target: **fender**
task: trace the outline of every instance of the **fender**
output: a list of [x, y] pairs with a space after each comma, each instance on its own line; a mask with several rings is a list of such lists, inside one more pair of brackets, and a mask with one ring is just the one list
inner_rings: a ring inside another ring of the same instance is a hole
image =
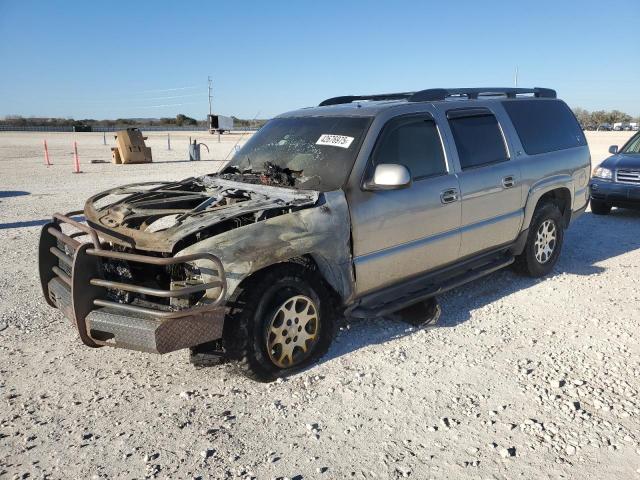
[[[228, 231], [202, 240], [180, 251], [178, 255], [186, 255], [195, 252], [214, 252], [221, 260], [225, 269], [228, 289], [227, 294], [229, 298], [241, 282], [252, 274], [278, 263], [305, 256], [311, 256], [316, 263], [324, 279], [341, 297], [344, 302], [353, 295], [353, 286], [354, 282], [350, 243], [350, 216], [343, 190], [322, 193], [317, 205]], [[196, 262], [205, 281], [216, 276], [216, 272], [204, 262]], [[214, 290], [207, 293], [207, 296], [216, 294]]]
[[528, 193], [524, 211], [523, 224], [521, 230], [525, 230], [529, 228], [532, 217], [539, 200], [545, 194], [551, 191], [559, 189], [567, 189], [571, 198], [569, 207], [572, 211], [574, 200], [574, 180], [572, 176], [567, 174], [562, 174], [545, 178], [533, 184]]

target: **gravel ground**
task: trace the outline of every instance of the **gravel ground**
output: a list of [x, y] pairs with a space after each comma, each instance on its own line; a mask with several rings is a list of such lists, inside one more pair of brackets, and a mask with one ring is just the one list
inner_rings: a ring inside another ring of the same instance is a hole
[[[71, 174], [71, 134], [47, 134], [55, 166], [42, 166], [42, 134], [0, 133], [0, 320], [0, 478], [288, 478], [292, 479], [393, 478], [476, 478], [480, 479], [543, 478], [640, 478], [640, 348], [636, 339], [639, 325], [640, 212], [616, 210], [608, 217], [597, 217], [588, 212], [567, 232], [563, 254], [552, 276], [535, 281], [504, 270], [441, 297], [443, 316], [439, 326], [415, 330], [393, 318], [344, 323], [328, 355], [308, 370], [273, 384], [258, 384], [235, 375], [228, 365], [195, 370], [188, 364], [186, 352], [158, 356], [105, 348], [95, 350], [82, 347], [68, 321], [41, 300], [35, 251], [40, 227], [52, 212], [78, 209], [89, 194], [125, 182], [181, 178], [217, 170], [218, 162], [185, 163], [188, 134], [172, 134], [173, 151], [166, 151], [166, 134], [152, 134], [149, 143], [154, 149], [155, 164], [118, 167], [108, 164], [89, 164], [90, 159], [110, 159], [100, 134], [76, 134], [84, 174]], [[627, 133], [588, 133], [595, 164], [605, 157], [608, 144], [624, 142]], [[225, 136], [221, 144], [199, 132], [213, 151], [207, 158], [224, 158], [240, 136]]]

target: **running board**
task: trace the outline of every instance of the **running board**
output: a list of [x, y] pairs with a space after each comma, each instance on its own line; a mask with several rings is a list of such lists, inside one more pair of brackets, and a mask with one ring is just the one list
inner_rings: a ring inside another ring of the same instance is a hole
[[366, 318], [381, 317], [395, 312], [438, 295], [462, 285], [480, 278], [512, 264], [516, 259], [510, 255], [505, 255], [486, 263], [470, 268], [440, 281], [436, 277], [430, 281], [426, 280], [421, 287], [392, 300], [385, 299], [384, 293], [374, 294], [366, 296], [354, 307], [344, 312], [347, 316], [358, 318]]

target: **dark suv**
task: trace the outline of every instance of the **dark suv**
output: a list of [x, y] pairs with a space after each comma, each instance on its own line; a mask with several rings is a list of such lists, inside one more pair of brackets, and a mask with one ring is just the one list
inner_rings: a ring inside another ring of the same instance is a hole
[[610, 147], [609, 151], [613, 154], [598, 166], [594, 170], [590, 185], [590, 191], [591, 209], [594, 214], [603, 215], [608, 214], [613, 206], [628, 208], [640, 208], [640, 133], [636, 133], [620, 150], [616, 145]]

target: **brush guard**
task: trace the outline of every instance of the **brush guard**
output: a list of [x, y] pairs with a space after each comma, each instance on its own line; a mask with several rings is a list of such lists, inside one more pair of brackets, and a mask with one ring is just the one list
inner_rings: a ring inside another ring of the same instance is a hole
[[[48, 304], [61, 310], [74, 324], [83, 343], [94, 348], [106, 345], [156, 353], [164, 353], [197, 345], [221, 338], [224, 318], [224, 302], [227, 286], [223, 265], [219, 258], [209, 252], [170, 257], [159, 257], [111, 250], [101, 243], [98, 232], [88, 225], [75, 220], [70, 217], [84, 213], [77, 210], [66, 215], [55, 213], [52, 221], [43, 226], [39, 246], [39, 272], [43, 293]], [[217, 280], [175, 289], [158, 289], [130, 283], [112, 281], [104, 277], [102, 264], [109, 259], [157, 266], [161, 267], [196, 261], [210, 262], [217, 273]], [[173, 309], [164, 304], [145, 302], [144, 306], [117, 302], [108, 299], [107, 289], [166, 299], [182, 297], [214, 289], [220, 289], [214, 300], [204, 297], [193, 306], [180, 309]], [[62, 225], [68, 225], [73, 231], [69, 233], [63, 233]]]

